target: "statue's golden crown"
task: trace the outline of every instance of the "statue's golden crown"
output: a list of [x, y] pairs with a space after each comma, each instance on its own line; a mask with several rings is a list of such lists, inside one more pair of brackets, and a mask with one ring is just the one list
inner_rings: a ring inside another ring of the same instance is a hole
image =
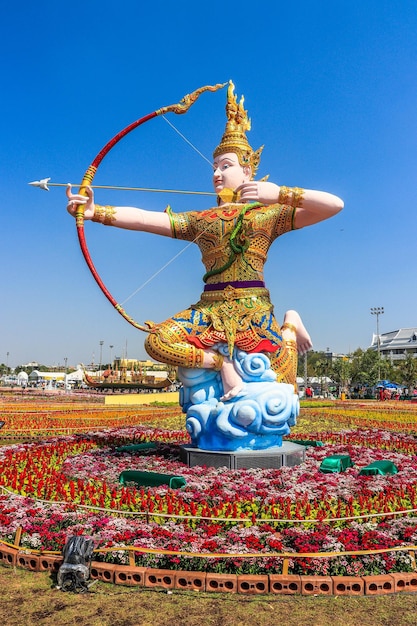
[[251, 123], [244, 106], [244, 97], [242, 96], [238, 104], [237, 97], [234, 92], [235, 87], [232, 81], [229, 81], [227, 92], [226, 114], [227, 118], [226, 127], [220, 143], [214, 151], [213, 156], [215, 158], [221, 154], [232, 152], [237, 155], [241, 166], [251, 166], [253, 179], [259, 166], [261, 153], [264, 146], [261, 146], [258, 150], [254, 151], [247, 140], [246, 131], [251, 130]]

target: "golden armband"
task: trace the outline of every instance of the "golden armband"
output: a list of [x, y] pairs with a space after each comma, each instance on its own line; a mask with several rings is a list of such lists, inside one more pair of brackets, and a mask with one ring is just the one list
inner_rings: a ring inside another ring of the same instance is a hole
[[104, 225], [112, 225], [112, 222], [116, 219], [115, 217], [116, 209], [112, 206], [109, 205], [103, 206], [96, 204], [95, 207], [95, 211], [91, 221], [102, 223]]
[[280, 190], [278, 199], [278, 203], [288, 205], [294, 207], [298, 207], [302, 206], [302, 202], [304, 195], [304, 189], [297, 187], [290, 188], [285, 186], [280, 186]]

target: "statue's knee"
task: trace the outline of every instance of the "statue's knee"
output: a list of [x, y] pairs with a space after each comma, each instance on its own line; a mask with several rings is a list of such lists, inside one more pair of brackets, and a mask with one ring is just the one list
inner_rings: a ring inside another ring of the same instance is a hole
[[204, 359], [204, 349], [195, 347], [187, 341], [188, 335], [185, 328], [184, 328], [174, 320], [170, 320], [152, 329], [145, 341], [145, 348], [149, 356], [154, 359], [171, 365], [189, 368], [199, 368], [203, 367]]
[[163, 333], [155, 332], [150, 333], [145, 341], [145, 348], [150, 357], [154, 359], [171, 365], [189, 368], [199, 368], [203, 367], [204, 359], [204, 350], [196, 347], [186, 342], [180, 341], [173, 343], [167, 340]]
[[149, 333], [145, 341], [145, 349], [149, 356], [154, 359], [159, 361], [163, 360], [161, 358], [162, 352], [160, 339], [156, 333]]

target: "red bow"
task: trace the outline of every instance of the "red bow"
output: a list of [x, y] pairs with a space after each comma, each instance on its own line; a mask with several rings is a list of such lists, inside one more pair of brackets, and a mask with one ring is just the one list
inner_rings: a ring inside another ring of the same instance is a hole
[[[167, 106], [157, 110], [137, 120], [115, 135], [103, 148], [97, 155], [84, 174], [79, 193], [86, 196], [86, 187], [92, 184], [93, 179], [100, 164], [104, 158], [117, 143], [124, 137], [133, 130], [151, 119], [169, 112], [173, 112], [177, 114], [184, 114], [196, 101], [202, 92], [209, 91], [214, 92], [226, 85], [227, 83], [202, 87], [191, 93], [186, 95], [179, 103]], [[138, 323], [126, 313], [124, 309], [115, 299], [105, 286], [95, 267], [89, 252], [86, 242], [84, 227], [84, 205], [78, 205], [76, 213], [76, 225], [79, 242], [85, 260], [95, 280], [106, 297], [121, 315], [132, 325], [136, 328], [149, 333], [149, 328]]]

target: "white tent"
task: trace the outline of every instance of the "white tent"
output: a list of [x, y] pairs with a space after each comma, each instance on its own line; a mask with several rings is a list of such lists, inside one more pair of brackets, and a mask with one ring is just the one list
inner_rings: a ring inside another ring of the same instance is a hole
[[83, 370], [80, 368], [75, 371], [68, 374], [67, 375], [66, 379], [68, 383], [71, 382], [83, 382], [84, 377], [83, 374]]
[[28, 378], [29, 378], [27, 373], [23, 371], [22, 371], [18, 373], [17, 378], [17, 384], [22, 387], [26, 387], [28, 383]]

